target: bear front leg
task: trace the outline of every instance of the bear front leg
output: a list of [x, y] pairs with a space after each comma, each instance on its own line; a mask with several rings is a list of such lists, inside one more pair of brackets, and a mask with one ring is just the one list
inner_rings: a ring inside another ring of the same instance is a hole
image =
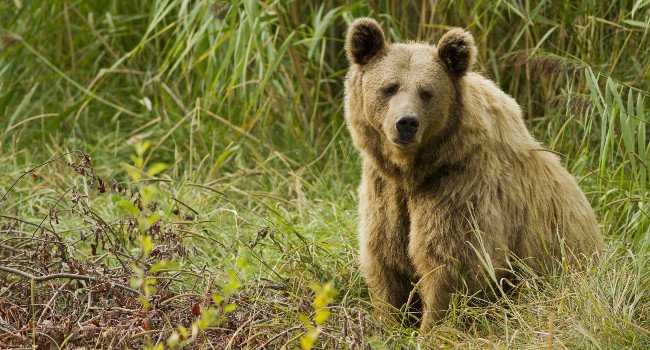
[[467, 242], [470, 238], [466, 235], [465, 218], [461, 212], [453, 210], [445, 210], [441, 202], [429, 196], [422, 196], [409, 198], [408, 208], [411, 215], [411, 221], [409, 245], [409, 255], [419, 278], [417, 285], [423, 304], [423, 318], [421, 324], [421, 331], [426, 332], [439, 320], [446, 315], [453, 293], [464, 288], [464, 278], [467, 270], [466, 266], [476, 266], [470, 257], [473, 251]]
[[[376, 302], [375, 303], [379, 315], [383, 317], [388, 316], [398, 310], [404, 311], [408, 313], [417, 313], [420, 305], [420, 300], [416, 292], [411, 295], [416, 281], [415, 270], [408, 257], [408, 230], [402, 226], [392, 225], [385, 215], [374, 215], [370, 217], [362, 217], [362, 225], [360, 229], [360, 255], [361, 269], [364, 277]], [[409, 301], [409, 297], [413, 297], [409, 306], [404, 307]], [[410, 320], [412, 324], [416, 320]], [[382, 212], [374, 212], [378, 214]]]
[[[397, 267], [386, 265], [386, 259], [374, 254], [362, 253], [362, 271], [366, 281], [376, 301], [377, 310], [380, 316], [385, 317], [398, 310], [404, 311], [408, 314], [417, 313], [420, 302], [419, 296], [415, 293], [411, 294], [413, 290], [413, 279], [411, 275], [403, 273]], [[411, 297], [410, 304], [406, 305], [409, 301], [409, 297]]]
[[420, 327], [421, 333], [425, 333], [430, 330], [435, 323], [444, 317], [449, 307], [453, 291], [450, 287], [450, 276], [445, 276], [448, 270], [445, 266], [441, 266], [436, 269], [432, 270], [425, 274], [417, 284], [423, 303], [422, 317]]
[[[374, 297], [380, 301], [379, 310], [383, 309], [386, 315], [386, 303], [396, 309], [402, 309], [407, 302], [415, 281], [415, 270], [408, 255], [409, 235], [409, 227], [410, 223], [405, 195], [402, 189], [391, 181], [381, 177], [368, 162], [365, 161], [363, 178], [359, 190], [359, 213], [360, 217], [359, 230], [360, 254], [361, 268], [366, 281]], [[419, 298], [414, 298], [413, 303], [417, 309]], [[407, 312], [414, 311], [412, 307]]]

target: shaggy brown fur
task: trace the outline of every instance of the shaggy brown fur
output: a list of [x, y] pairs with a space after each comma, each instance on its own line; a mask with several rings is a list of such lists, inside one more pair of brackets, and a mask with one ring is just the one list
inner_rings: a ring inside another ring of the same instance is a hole
[[[423, 328], [430, 326], [432, 321], [444, 315], [453, 292], [461, 290], [472, 293], [485, 287], [479, 256], [487, 257], [498, 273], [507, 269], [513, 258], [521, 260], [538, 272], [543, 273], [545, 267], [565, 257], [579, 258], [598, 251], [604, 247], [594, 213], [575, 180], [562, 166], [557, 156], [544, 150], [524, 126], [519, 105], [491, 81], [478, 74], [470, 72], [476, 56], [476, 49], [472, 35], [461, 29], [449, 30], [435, 46], [424, 43], [389, 44], [377, 22], [366, 17], [355, 21], [347, 32], [346, 49], [351, 66], [346, 79], [345, 113], [350, 133], [363, 158], [363, 173], [359, 190], [360, 236], [360, 257], [363, 273], [375, 297], [399, 309], [405, 304], [416, 282], [424, 305]], [[397, 120], [404, 115], [416, 116], [419, 124], [412, 140], [403, 143], [396, 127]]]

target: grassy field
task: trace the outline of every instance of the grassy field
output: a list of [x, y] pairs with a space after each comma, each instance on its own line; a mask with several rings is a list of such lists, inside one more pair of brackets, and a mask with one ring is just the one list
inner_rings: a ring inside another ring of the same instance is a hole
[[[650, 95], [650, 1], [471, 1], [324, 1], [236, 1], [4, 0], [0, 8], [0, 348], [97, 348], [334, 349], [460, 348], [537, 349], [650, 349]], [[342, 37], [353, 17], [377, 17], [391, 40], [415, 39], [436, 42], [445, 30], [460, 25], [475, 34], [479, 50], [478, 69], [494, 80], [523, 106], [528, 126], [547, 148], [559, 153], [592, 202], [606, 239], [606, 252], [585, 271], [562, 271], [553, 276], [524, 275], [518, 292], [482, 306], [469, 302], [469, 296], [457, 295], [450, 314], [429, 334], [374, 316], [370, 295], [357, 267], [356, 190], [360, 175], [359, 156], [352, 146], [342, 115], [343, 78], [347, 68]]]

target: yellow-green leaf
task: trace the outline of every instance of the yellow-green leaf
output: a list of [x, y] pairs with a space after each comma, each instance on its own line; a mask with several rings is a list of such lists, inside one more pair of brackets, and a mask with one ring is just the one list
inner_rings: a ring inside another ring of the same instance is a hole
[[313, 346], [315, 342], [315, 339], [311, 337], [307, 336], [306, 336], [301, 339], [301, 347], [306, 350], [310, 350]]
[[325, 322], [325, 320], [329, 317], [330, 313], [331, 312], [327, 309], [321, 309], [317, 311], [316, 312], [314, 316], [314, 322], [318, 325], [319, 325]]
[[151, 176], [154, 176], [165, 170], [168, 166], [167, 165], [163, 163], [158, 162], [156, 163], [155, 163], [146, 170], [147, 174]]
[[132, 215], [132, 216], [136, 217], [139, 215], [140, 211], [131, 201], [125, 200], [121, 200], [118, 204], [118, 206], [124, 209]]
[[149, 236], [144, 235], [140, 237], [140, 239], [141, 247], [145, 255], [148, 255], [154, 247], [154, 245], [151, 237]]
[[125, 163], [120, 163], [120, 166], [126, 171], [133, 181], [138, 181], [142, 179], [142, 175], [141, 170], [140, 170], [133, 166]]
[[231, 303], [224, 307], [223, 311], [225, 312], [223, 313], [229, 313], [235, 310], [236, 310], [237, 306], [236, 305]]

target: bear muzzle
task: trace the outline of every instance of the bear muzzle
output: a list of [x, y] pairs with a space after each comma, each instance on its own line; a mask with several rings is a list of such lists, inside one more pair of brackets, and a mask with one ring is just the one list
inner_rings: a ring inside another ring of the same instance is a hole
[[415, 137], [419, 128], [420, 124], [417, 116], [411, 114], [400, 116], [395, 125], [398, 134], [398, 138], [392, 142], [394, 142], [399, 145], [405, 147], [409, 145], [415, 141]]

